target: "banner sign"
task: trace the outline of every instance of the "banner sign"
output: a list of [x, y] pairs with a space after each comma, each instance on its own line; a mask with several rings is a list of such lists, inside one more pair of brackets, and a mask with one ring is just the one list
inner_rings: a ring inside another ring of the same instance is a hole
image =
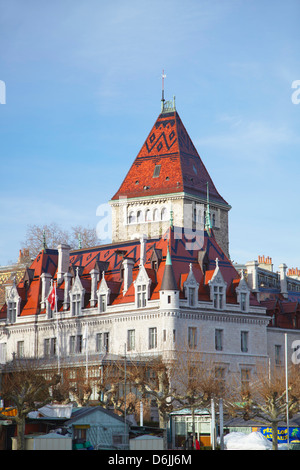
[[[282, 427], [278, 427], [278, 443], [287, 443], [287, 428]], [[300, 428], [290, 427], [289, 430], [289, 440], [290, 442], [294, 440], [300, 440]], [[262, 427], [258, 430], [269, 440], [272, 441], [272, 428], [270, 427]]]

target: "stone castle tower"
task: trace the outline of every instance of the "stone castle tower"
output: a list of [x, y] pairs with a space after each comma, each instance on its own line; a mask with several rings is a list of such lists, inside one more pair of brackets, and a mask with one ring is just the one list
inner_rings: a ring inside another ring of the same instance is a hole
[[228, 213], [231, 207], [219, 194], [183, 124], [176, 110], [174, 101], [163, 102], [161, 112], [120, 187], [110, 202], [112, 210], [112, 242], [128, 240], [145, 235], [149, 238], [156, 238], [162, 236], [167, 230], [170, 225], [170, 216], [175, 227], [182, 227], [183, 232], [186, 228], [193, 230], [203, 229], [209, 211], [212, 229], [216, 240], [225, 253], [229, 258]]

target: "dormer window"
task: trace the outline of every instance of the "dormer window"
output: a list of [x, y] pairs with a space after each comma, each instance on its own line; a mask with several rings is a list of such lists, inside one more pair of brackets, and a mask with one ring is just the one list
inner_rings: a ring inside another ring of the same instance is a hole
[[246, 311], [246, 293], [242, 293], [240, 294], [240, 298], [241, 300], [240, 299], [241, 309], [242, 311]]
[[106, 311], [107, 305], [107, 295], [105, 294], [100, 294], [99, 299], [99, 304], [100, 312], [102, 313]]
[[144, 307], [146, 306], [147, 292], [146, 285], [138, 285], [137, 288], [137, 307], [139, 308]]
[[8, 301], [7, 304], [7, 318], [9, 323], [14, 323], [16, 322], [17, 314], [17, 302], [12, 301]]
[[250, 299], [250, 290], [246, 281], [244, 278], [244, 274], [242, 270], [241, 277], [238, 287], [236, 289], [237, 297], [237, 301], [240, 305], [241, 311], [246, 313], [249, 309]]
[[20, 303], [21, 299], [18, 293], [16, 285], [14, 280], [12, 286], [8, 287], [6, 287], [6, 293], [7, 315], [7, 321], [10, 323], [15, 323], [20, 313]]
[[76, 294], [72, 294], [72, 301], [71, 299], [72, 305], [73, 315], [78, 316], [80, 315], [81, 311], [81, 294], [79, 293], [74, 293]]
[[195, 306], [195, 297], [196, 299], [195, 293], [196, 289], [193, 287], [189, 287], [188, 290], [188, 298], [189, 306]]
[[218, 258], [216, 258], [216, 267], [212, 277], [209, 282], [210, 292], [210, 298], [213, 303], [213, 307], [218, 310], [223, 310], [226, 306], [226, 291], [227, 283], [225, 282], [219, 267]]
[[188, 301], [188, 305], [191, 307], [195, 307], [197, 306], [198, 294], [197, 296], [199, 285], [193, 273], [192, 263], [191, 265], [190, 263], [190, 270], [187, 279], [184, 283], [184, 285], [185, 295]]
[[135, 294], [135, 303], [137, 308], [142, 308], [147, 306], [147, 302], [150, 296], [150, 289], [151, 281], [143, 264], [140, 264], [139, 268], [139, 272], [135, 281], [134, 280]]
[[155, 178], [159, 177], [160, 173], [161, 165], [155, 165], [153, 176], [153, 178]]
[[103, 313], [106, 312], [110, 299], [110, 289], [108, 286], [104, 276], [105, 274], [103, 270], [102, 275], [102, 277], [99, 288], [97, 293], [98, 297], [98, 309], [99, 313]]
[[76, 276], [74, 282], [74, 283], [70, 292], [71, 313], [73, 316], [77, 316], [81, 315], [81, 312], [84, 305], [84, 298], [85, 290], [82, 285], [79, 275], [79, 267], [77, 267], [76, 270]]
[[219, 309], [223, 309], [224, 291], [224, 290], [223, 286], [214, 286], [213, 289], [214, 295], [213, 300], [214, 304], [214, 308]]

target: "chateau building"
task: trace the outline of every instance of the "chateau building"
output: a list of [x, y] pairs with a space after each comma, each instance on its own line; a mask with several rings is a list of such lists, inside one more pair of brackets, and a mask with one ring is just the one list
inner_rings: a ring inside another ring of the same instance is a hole
[[[7, 287], [5, 304], [0, 311], [0, 365], [12, 360], [13, 355], [38, 358], [46, 364], [61, 368], [86, 364], [97, 372], [104, 361], [127, 355], [132, 358], [160, 355], [166, 358], [173, 358], [178, 351], [184, 349], [201, 353], [213, 361], [221, 374], [234, 373], [245, 379], [249, 378], [259, 363], [277, 362], [284, 346], [284, 332], [289, 331], [289, 344], [299, 337], [299, 292], [290, 298], [289, 282], [299, 286], [300, 280], [289, 281], [283, 268], [283, 274], [276, 275], [257, 262], [242, 266], [233, 265], [229, 256], [228, 227], [228, 213], [231, 207], [219, 194], [178, 115], [174, 102], [165, 102], [161, 112], [119, 189], [111, 199], [112, 215], [112, 243], [86, 249], [70, 250], [69, 245], [60, 245], [55, 249], [42, 249], [30, 266], [26, 268], [22, 280]], [[261, 280], [264, 273], [274, 280], [272, 296], [262, 287]], [[280, 302], [285, 299], [285, 309], [297, 302], [293, 323], [287, 323], [288, 310], [282, 311]], [[57, 303], [55, 311], [51, 310], [48, 297], [54, 284], [56, 288]]]

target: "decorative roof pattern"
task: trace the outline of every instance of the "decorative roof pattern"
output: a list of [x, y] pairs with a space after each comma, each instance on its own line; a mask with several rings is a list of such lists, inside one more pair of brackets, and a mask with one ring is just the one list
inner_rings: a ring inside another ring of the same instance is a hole
[[198, 196], [205, 200], [208, 182], [211, 202], [217, 202], [228, 206], [227, 202], [221, 197], [216, 188], [176, 110], [169, 113], [161, 113], [158, 117], [148, 136], [125, 178], [119, 189], [112, 199], [113, 201], [122, 197], [132, 198], [183, 192]]

